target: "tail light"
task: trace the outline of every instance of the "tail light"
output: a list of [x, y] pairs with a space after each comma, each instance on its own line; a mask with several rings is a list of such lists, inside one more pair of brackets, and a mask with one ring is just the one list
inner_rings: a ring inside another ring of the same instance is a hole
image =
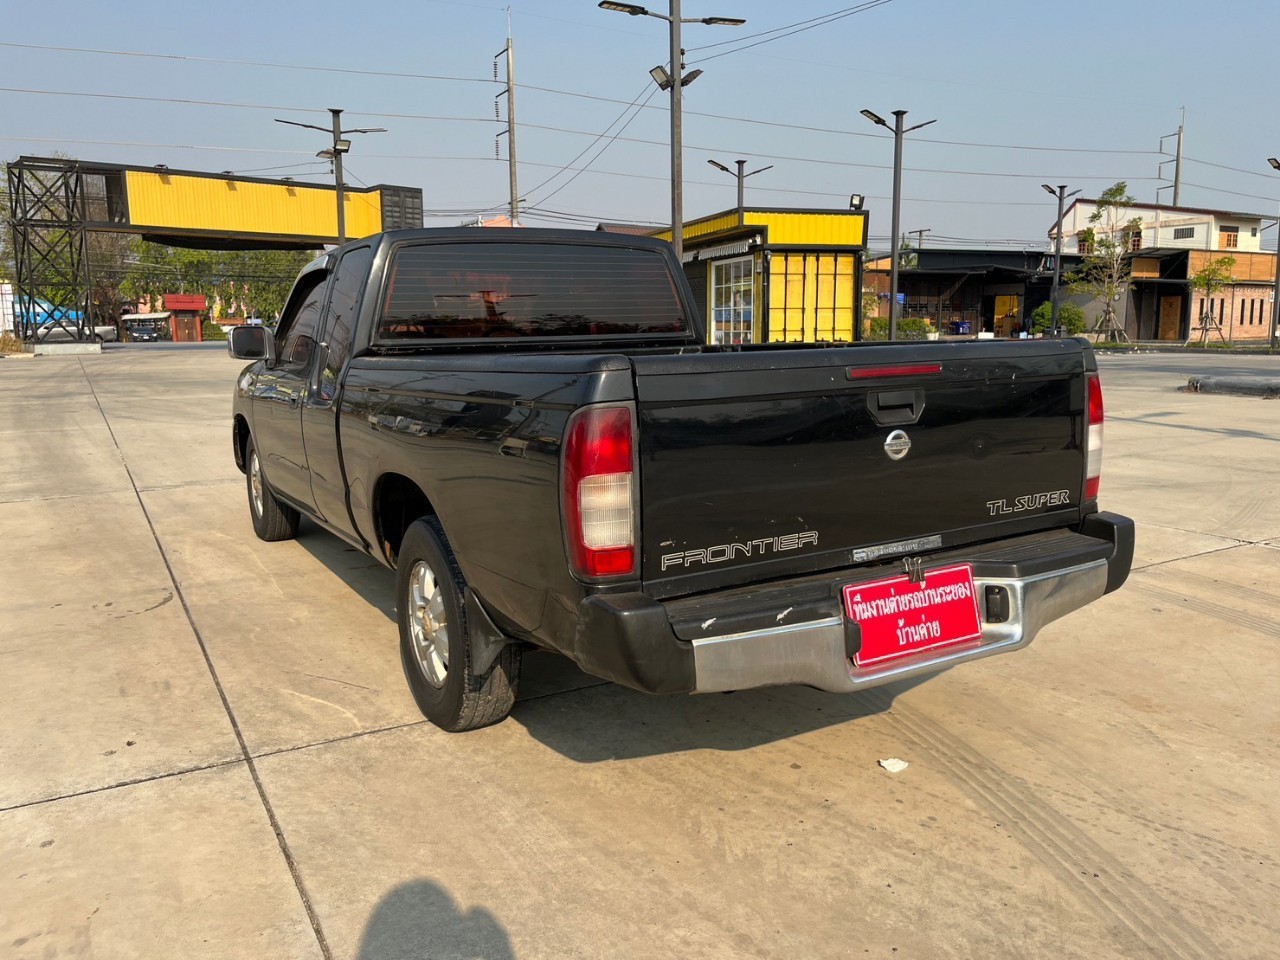
[[562, 472], [562, 506], [569, 557], [574, 571], [579, 577], [592, 579], [630, 576], [637, 574], [635, 468], [632, 410], [628, 407], [587, 407], [577, 412], [570, 420], [566, 431]]
[[1086, 441], [1087, 461], [1084, 497], [1084, 502], [1097, 500], [1099, 490], [1103, 448], [1103, 433], [1104, 413], [1102, 391], [1098, 375], [1094, 373], [1087, 376], [1088, 398], [1088, 425]]

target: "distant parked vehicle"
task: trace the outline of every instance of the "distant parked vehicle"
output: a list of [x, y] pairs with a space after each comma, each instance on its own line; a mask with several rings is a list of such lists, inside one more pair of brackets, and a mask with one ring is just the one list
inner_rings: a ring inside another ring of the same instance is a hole
[[[35, 334], [35, 339], [40, 342], [72, 341], [76, 339], [76, 323], [72, 320], [61, 321], [47, 320], [38, 327]], [[116, 325], [94, 325], [87, 337], [99, 343], [106, 341], [116, 341], [120, 338]]]
[[133, 342], [157, 342], [160, 338], [158, 332], [154, 327], [147, 327], [140, 326], [129, 328], [129, 339]]

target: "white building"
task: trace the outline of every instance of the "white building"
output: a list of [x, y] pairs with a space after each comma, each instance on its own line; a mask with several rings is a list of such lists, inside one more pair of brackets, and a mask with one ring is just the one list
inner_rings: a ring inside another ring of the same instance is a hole
[[[1131, 281], [1115, 310], [1129, 337], [1140, 340], [1188, 341], [1193, 339], [1261, 342], [1270, 336], [1277, 257], [1261, 246], [1264, 225], [1270, 225], [1276, 217], [1220, 210], [1135, 203], [1107, 214], [1103, 223], [1091, 224], [1088, 219], [1098, 210], [1096, 199], [1077, 199], [1063, 212], [1063, 252], [1088, 256], [1087, 230], [1105, 234], [1111, 225], [1127, 234], [1125, 244], [1131, 255]], [[1190, 279], [1210, 263], [1226, 256], [1232, 259], [1228, 284], [1209, 298], [1191, 287]], [[1101, 309], [1096, 302], [1084, 306], [1092, 320]], [[1048, 232], [1051, 240], [1057, 236], [1052, 225]], [[1131, 230], [1126, 225], [1135, 220], [1139, 221]]]
[[[1263, 223], [1276, 218], [1260, 215], [1218, 210], [1135, 203], [1117, 211], [1113, 222], [1122, 225], [1134, 219], [1141, 220], [1140, 228], [1130, 236], [1128, 246], [1131, 251], [1162, 248], [1172, 249], [1220, 250], [1226, 252], [1259, 252]], [[1075, 199], [1063, 215], [1063, 252], [1086, 254], [1090, 251], [1080, 249], [1082, 235], [1092, 226], [1096, 232], [1105, 232], [1105, 224], [1092, 225], [1088, 219], [1097, 211], [1097, 199]], [[1055, 228], [1049, 228], [1050, 239], [1056, 237]]]

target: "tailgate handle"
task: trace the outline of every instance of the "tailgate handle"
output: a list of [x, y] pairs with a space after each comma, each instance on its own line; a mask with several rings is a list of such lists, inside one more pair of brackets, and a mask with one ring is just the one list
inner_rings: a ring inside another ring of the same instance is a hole
[[867, 396], [867, 406], [874, 420], [881, 426], [889, 426], [916, 423], [925, 407], [925, 394], [923, 389], [915, 389], [874, 391]]

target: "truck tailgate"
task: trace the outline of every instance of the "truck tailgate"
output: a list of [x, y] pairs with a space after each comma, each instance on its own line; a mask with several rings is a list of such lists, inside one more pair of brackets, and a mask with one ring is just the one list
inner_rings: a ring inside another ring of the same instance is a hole
[[1080, 519], [1085, 464], [1086, 370], [1095, 369], [1089, 347], [1079, 340], [865, 345], [833, 349], [767, 350], [633, 358], [638, 406], [642, 519], [642, 575], [651, 594], [665, 597], [936, 550], [1075, 523]]

